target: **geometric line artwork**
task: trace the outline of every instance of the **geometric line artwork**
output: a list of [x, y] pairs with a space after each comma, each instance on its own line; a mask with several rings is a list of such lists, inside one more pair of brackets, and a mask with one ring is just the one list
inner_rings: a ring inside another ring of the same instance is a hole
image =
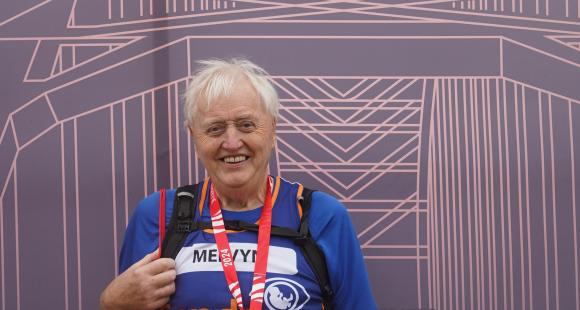
[[569, 0], [560, 1], [561, 5], [556, 6], [548, 1], [543, 2], [539, 1], [515, 1], [497, 0], [493, 1], [489, 0], [478, 1], [466, 0], [460, 0], [458, 1], [451, 1], [451, 8], [467, 12], [486, 12], [505, 15], [520, 16], [527, 16], [531, 18], [569, 19], [579, 20], [580, 16], [580, 12], [577, 1]]
[[577, 166], [578, 156], [572, 143], [577, 137], [579, 102], [544, 92], [540, 89], [504, 79], [441, 79], [435, 82], [429, 149], [429, 200], [431, 204], [429, 215], [429, 236], [430, 278], [429, 304], [438, 309], [529, 309], [533, 308], [556, 309], [578, 305], [577, 296], [569, 292], [579, 292], [577, 249], [577, 198], [578, 186], [573, 172]]
[[[182, 162], [179, 153], [168, 159], [170, 167], [176, 168], [166, 175], [176, 182], [193, 182], [204, 179], [205, 175], [193, 177], [191, 173], [200, 173], [195, 153], [191, 151], [190, 140], [185, 133], [179, 138], [180, 128], [167, 132], [167, 138], [157, 137], [155, 125], [161, 120], [156, 114], [179, 118], [179, 92], [183, 92], [186, 81], [182, 80], [131, 97], [103, 105], [97, 109], [69, 118], [57, 120], [55, 116], [51, 124], [24, 144], [19, 143], [17, 132], [12, 123], [3, 130], [0, 142], [11, 136], [15, 142], [16, 148], [15, 158], [9, 168], [8, 177], [1, 188], [0, 205], [4, 210], [6, 198], [14, 191], [15, 210], [27, 210], [26, 206], [19, 206], [19, 199], [25, 202], [27, 198], [19, 197], [17, 188], [18, 176], [22, 177], [21, 166], [28, 166], [29, 152], [36, 152], [39, 145], [46, 148], [46, 141], [58, 142], [48, 154], [54, 154], [54, 167], [59, 167], [59, 180], [55, 182], [60, 188], [50, 200], [62, 200], [55, 211], [62, 215], [57, 221], [64, 224], [59, 230], [64, 243], [63, 254], [63, 265], [51, 270], [33, 266], [24, 260], [21, 266], [44, 276], [54, 278], [55, 272], [67, 274], [62, 284], [67, 294], [62, 302], [81, 305], [88, 301], [98, 299], [98, 292], [93, 290], [87, 291], [84, 281], [96, 281], [103, 285], [117, 272], [117, 256], [122, 240], [122, 235], [132, 210], [141, 198], [158, 188], [158, 180], [164, 180], [165, 175], [157, 169], [163, 166], [155, 155], [160, 144], [169, 139], [169, 147], [174, 147], [170, 137], [174, 132], [177, 139], [182, 139], [182, 145], [187, 146], [188, 159], [183, 163], [191, 172], [185, 173], [186, 169], [179, 169], [173, 164]], [[110, 253], [111, 262], [104, 260], [99, 269], [111, 271], [100, 275], [91, 274], [94, 266], [87, 266], [85, 254], [88, 250], [81, 245], [80, 240], [91, 240], [87, 233], [94, 229], [101, 231], [95, 242], [109, 238], [110, 249], [101, 249], [100, 253]], [[19, 246], [31, 237], [15, 235], [15, 252], [6, 252], [5, 247], [11, 237], [2, 235], [2, 283], [6, 283], [7, 267], [3, 260], [15, 255], [16, 262], [23, 259]], [[91, 192], [89, 183], [106, 177], [111, 186], [109, 195], [94, 196]], [[102, 218], [105, 214], [96, 215], [89, 212], [91, 205], [109, 205], [113, 215], [112, 220]], [[93, 175], [82, 168], [89, 161], [108, 168], [97, 175]], [[29, 300], [17, 292], [13, 309], [29, 309]], [[21, 276], [22, 270], [17, 263], [15, 277], [18, 288], [26, 291], [31, 287], [23, 283]], [[86, 127], [96, 121], [100, 124], [99, 138]], [[18, 233], [22, 224], [15, 213], [14, 230]], [[48, 101], [32, 101], [28, 108], [44, 104]], [[88, 159], [98, 153], [100, 160]], [[134, 165], [140, 154], [141, 165]], [[55, 231], [54, 227], [48, 226], [47, 231]], [[137, 123], [132, 115], [141, 117]], [[140, 187], [135, 181], [140, 180]], [[62, 304], [62, 308], [69, 308]]]
[[91, 8], [90, 1], [82, 0], [75, 0], [73, 6], [72, 14], [69, 20], [73, 22], [68, 26], [76, 26], [78, 20], [99, 18], [110, 21], [123, 20], [159, 18], [169, 16], [193, 14], [194, 13], [208, 13], [226, 11], [237, 8], [239, 1], [219, 0], [187, 0], [183, 1], [167, 0], [160, 1], [146, 0], [133, 1], [115, 0], [109, 0], [105, 10], [99, 12], [91, 16], [85, 13]]
[[[253, 21], [325, 21], [341, 19], [362, 21], [375, 19], [378, 23], [382, 23], [386, 19], [396, 22], [403, 21], [423, 22], [434, 21], [433, 19], [417, 16], [402, 15], [390, 10], [397, 9], [429, 10], [428, 5], [444, 5], [448, 8], [450, 2], [455, 9], [457, 1], [453, 0], [433, 1], [381, 1], [325, 1], [319, 2], [297, 1], [280, 1], [276, 2], [247, 0], [232, 1], [228, 0], [165, 0], [161, 1], [143, 0], [136, 1], [116, 0], [111, 0], [97, 11], [93, 9], [91, 2], [86, 0], [74, 0], [68, 19], [67, 27], [71, 29], [77, 28], [86, 29], [102, 27], [111, 27], [140, 24], [155, 21], [175, 21], [179, 23], [189, 19], [199, 26], [217, 21], [210, 19], [214, 17], [218, 20], [229, 18], [226, 22], [232, 22], [236, 20]], [[263, 15], [257, 19], [253, 13], [259, 13]], [[284, 11], [293, 12], [290, 14], [279, 14]], [[467, 5], [471, 7], [471, 0]], [[459, 5], [463, 7], [463, 1]]]
[[[14, 7], [10, 13], [9, 10], [5, 10], [0, 17], [0, 27], [4, 26], [12, 21], [17, 19], [41, 7], [46, 4], [53, 0], [46, 0], [42, 1], [38, 0], [36, 4], [32, 5], [31, 1], [17, 3], [18, 8]], [[5, 15], [9, 16], [7, 19]], [[18, 12], [14, 12], [15, 9]], [[14, 15], [10, 15], [11, 12]]]
[[[282, 106], [278, 123], [277, 160], [278, 170], [281, 175], [294, 175], [300, 179], [312, 179], [316, 186], [332, 193], [340, 198], [346, 203], [364, 200], [366, 189], [392, 179], [405, 178], [416, 182], [419, 177], [418, 164], [419, 133], [425, 81], [420, 79], [411, 79], [335, 77], [328, 79], [321, 77], [294, 78], [277, 76], [272, 79], [280, 93]], [[389, 230], [408, 217], [418, 218], [420, 209], [426, 210], [423, 201], [420, 208], [417, 191], [408, 196], [388, 195], [379, 198], [398, 202], [391, 208], [385, 208], [380, 212], [385, 214], [371, 223], [359, 235], [367, 259], [418, 258], [416, 251], [416, 238], [411, 238], [411, 244], [401, 245], [382, 244]], [[396, 143], [395, 147], [385, 148], [384, 141]], [[365, 216], [364, 212], [359, 212], [357, 216]], [[420, 259], [427, 259], [424, 254]]]
[[[359, 228], [358, 235], [365, 258], [374, 262], [387, 261], [408, 261], [413, 262], [417, 277], [426, 282], [427, 241], [426, 230], [420, 225], [427, 220], [426, 192], [419, 193], [416, 187], [420, 178], [427, 178], [419, 173], [420, 134], [422, 125], [425, 93], [430, 91], [427, 80], [418, 78], [315, 76], [298, 77], [288, 76], [273, 76], [272, 80], [279, 93], [281, 106], [277, 132], [276, 162], [278, 174], [291, 179], [298, 179], [308, 185], [328, 192], [338, 197], [348, 206], [354, 220], [365, 224]], [[385, 190], [378, 196], [370, 198], [369, 192], [398, 180], [405, 180], [413, 185], [414, 190], [407, 192]]]
[[23, 81], [26, 82], [43, 82], [47, 81], [86, 64], [113, 53], [137, 40], [138, 39], [131, 39], [115, 38], [113, 39], [70, 40], [64, 41], [37, 41]]
[[580, 52], [580, 35], [562, 35], [558, 36], [546, 36], [547, 38], [552, 40], [569, 47], [575, 50]]
[[2, 72], [0, 116], [0, 302], [2, 309], [96, 309], [101, 291], [118, 272], [118, 257], [126, 226], [139, 200], [154, 191], [200, 181], [207, 176], [182, 121], [181, 106], [184, 92], [201, 59], [245, 56], [267, 70], [280, 98], [276, 143], [269, 165], [270, 173], [331, 194], [344, 202], [354, 225], [379, 309], [580, 309], [580, 263], [578, 198], [580, 194], [580, 2], [576, 0], [546, 1], [468, 0], [343, 0], [321, 1], [291, 0], [84, 0], [62, 1], [40, 0], [0, 3], [0, 65]]
[[[426, 200], [419, 197], [417, 190], [404, 198], [399, 195], [382, 197], [372, 200], [362, 198], [366, 188], [403, 175], [418, 184], [418, 132], [423, 96], [426, 91], [425, 79], [359, 78], [353, 85], [365, 86], [350, 96], [335, 97], [331, 96], [313, 96], [295, 86], [315, 79], [329, 85], [342, 77], [334, 77], [328, 81], [323, 77], [306, 77], [300, 80], [275, 75], [272, 79], [277, 87], [284, 87], [286, 95], [293, 94], [292, 99], [281, 99], [281, 116], [279, 121], [277, 148], [275, 153], [277, 174], [291, 178], [293, 173], [305, 171], [316, 180], [323, 180], [316, 185], [322, 190], [338, 192], [346, 204], [388, 200], [392, 208], [366, 210], [362, 208], [353, 209], [353, 217], [375, 217], [359, 235], [366, 258], [372, 260], [427, 260], [425, 231], [418, 226], [419, 218], [424, 221], [427, 209]], [[84, 303], [97, 292], [86, 291], [83, 284], [89, 275], [79, 240], [91, 226], [85, 212], [90, 195], [83, 180], [95, 177], [81, 170], [88, 155], [101, 154], [99, 166], [111, 166], [104, 170], [112, 185], [110, 199], [114, 217], [109, 232], [101, 226], [102, 235], [110, 236], [112, 248], [103, 252], [118, 253], [122, 232], [134, 207], [141, 198], [156, 189], [162, 183], [174, 188], [178, 184], [197, 182], [205, 177], [205, 172], [196, 156], [189, 135], [178, 124], [182, 123], [179, 106], [179, 95], [185, 91], [187, 78], [103, 105], [80, 115], [60, 119], [54, 114], [51, 99], [31, 101], [27, 108], [46, 106], [52, 117], [44, 129], [39, 128], [33, 136], [17, 135], [18, 128], [6, 126], [2, 140], [11, 135], [16, 141], [16, 158], [23, 157], [35, 145], [55, 134], [60, 142], [55, 155], [61, 161], [62, 220], [66, 223], [63, 237], [77, 245], [65, 247], [63, 254], [68, 258], [63, 267], [68, 275], [65, 282], [66, 291], [75, 291], [66, 298], [69, 304]], [[303, 136], [310, 142], [325, 145], [329, 154], [338, 146], [332, 133], [361, 135], [360, 129], [348, 127], [348, 122], [332, 116], [341, 106], [354, 104], [358, 112], [349, 117], [350, 124], [364, 125], [363, 143], [353, 142], [350, 148], [343, 148], [344, 154], [333, 162], [322, 163], [302, 149], [303, 160], [293, 157], [291, 140], [294, 135]], [[6, 197], [10, 182], [17, 177], [19, 160], [15, 160], [10, 167], [1, 198]], [[96, 122], [105, 129], [98, 140], [86, 131], [87, 123]], [[378, 144], [392, 138], [399, 144], [390, 153]], [[414, 231], [403, 244], [397, 236], [400, 229]], [[111, 275], [103, 274], [99, 277], [91, 276], [91, 282], [99, 281], [103, 286]], [[307, 109], [305, 104], [320, 104], [334, 107], [330, 109]], [[367, 150], [384, 160], [378, 160], [361, 155]], [[96, 145], [107, 143], [111, 146], [98, 149], [87, 145]], [[164, 149], [168, 150], [167, 157], [153, 155]], [[168, 128], [157, 127], [165, 117]], [[26, 301], [17, 298], [18, 306], [25, 307]], [[301, 119], [301, 123], [288, 121], [290, 117]], [[387, 88], [373, 89], [377, 85], [391, 85]], [[303, 166], [320, 168], [303, 170]], [[281, 85], [292, 86], [293, 92]], [[383, 215], [377, 218], [377, 210]], [[329, 178], [335, 182], [328, 182], [324, 179]], [[102, 198], [96, 200], [106, 204]], [[72, 206], [74, 213], [68, 214]], [[313, 123], [312, 118], [321, 120]], [[313, 115], [304, 114], [307, 110]], [[168, 171], [160, 167], [169, 167]]]
[[100, 11], [94, 12], [91, 1], [85, 0], [74, 0], [68, 21], [68, 28], [89, 28], [99, 26], [125, 25], [129, 24], [149, 22], [157, 20], [161, 20], [181, 18], [210, 16], [218, 14], [229, 14], [238, 12], [242, 12], [254, 9], [261, 10], [269, 3], [262, 4], [258, 1], [204, 0], [164, 0], [160, 1], [148, 0], [126, 1], [128, 0], [109, 0], [104, 8]]
[[[567, 120], [559, 123], [559, 134], [569, 146], [574, 139], [574, 113], [580, 109], [579, 102], [504, 78], [476, 78], [448, 79], [352, 76], [272, 76], [271, 80], [279, 92], [281, 105], [273, 173], [292, 179], [299, 179], [309, 185], [334, 194], [346, 204], [355, 222], [365, 259], [374, 262], [413, 262], [417, 277], [417, 305], [439, 308], [472, 308], [478, 306], [497, 309], [524, 308], [540, 304], [552, 309], [565, 302], [559, 296], [564, 282], [577, 291], [578, 262], [566, 266], [560, 259], [576, 248], [557, 241], [564, 233], [557, 230], [557, 223], [562, 220], [554, 208], [554, 198], [574, 212], [576, 184], [570, 175], [571, 188], [555, 194], [554, 132], [557, 127], [554, 119]], [[188, 134], [181, 127], [179, 97], [185, 90], [188, 77], [101, 106], [75, 116], [58, 119], [49, 95], [43, 95], [12, 114], [0, 137], [3, 146], [14, 140], [15, 153], [2, 187], [1, 201], [4, 206], [17, 190], [18, 176], [27, 154], [55, 134], [58, 142], [55, 155], [60, 163], [63, 232], [64, 250], [66, 305], [84, 304], [99, 293], [85, 288], [83, 281], [105, 284], [116, 271], [116, 267], [98, 277], [91, 275], [85, 263], [84, 249], [79, 243], [91, 218], [82, 208], [90, 195], [83, 180], [92, 176], [80, 170], [89, 153], [99, 154], [112, 187], [109, 199], [114, 217], [109, 228], [112, 247], [104, 252], [118, 253], [124, 227], [138, 199], [165, 184], [171, 187], [204, 179], [205, 172], [194, 152]], [[524, 151], [538, 135], [544, 137], [539, 144], [543, 158], [541, 198], [533, 200], [528, 167], [533, 157]], [[49, 115], [46, 124], [30, 133], [18, 125], [26, 110]], [[522, 115], [531, 115], [538, 119], [540, 135], [516, 131], [527, 126]], [[536, 216], [545, 229], [543, 235], [535, 235], [530, 226]], [[87, 121], [107, 129], [101, 135], [87, 132]], [[540, 275], [531, 272], [538, 258], [545, 264], [545, 273]], [[558, 165], [575, 165], [575, 149], [569, 148], [568, 162], [559, 160]], [[389, 191], [392, 185], [409, 182], [410, 191]], [[542, 213], [531, 212], [532, 201], [542, 201]], [[6, 263], [12, 260], [5, 250], [10, 242], [5, 234], [2, 242]], [[25, 308], [27, 301], [17, 296], [15, 306]], [[541, 283], [544, 295], [529, 293]], [[88, 147], [99, 142], [110, 146], [98, 149]], [[574, 270], [572, 278], [564, 276], [563, 270]], [[14, 236], [17, 248], [25, 237]], [[19, 266], [15, 275], [16, 284], [21, 282]], [[428, 138], [427, 148], [422, 148], [421, 137]], [[15, 208], [23, 198], [15, 194]], [[427, 191], [421, 190], [421, 182], [428, 182]], [[14, 230], [19, 231], [20, 222], [16, 217]], [[576, 215], [571, 214], [572, 226], [576, 227]], [[499, 145], [510, 145], [505, 150], [493, 148]], [[22, 259], [16, 249], [14, 261]], [[508, 181], [516, 175], [515, 185]], [[111, 266], [117, 266], [115, 254]], [[560, 201], [565, 194], [570, 200]]]
[[[424, 80], [406, 79], [398, 80], [374, 78], [375, 79], [362, 78], [357, 82], [353, 82], [352, 78], [348, 78], [348, 82], [354, 84], [348, 91], [353, 95], [336, 97], [337, 91], [331, 92], [334, 88], [322, 78], [293, 79], [289, 78], [274, 78], [273, 80], [280, 93], [282, 108], [280, 115], [278, 134], [278, 143], [280, 171], [300, 171], [306, 166], [314, 168], [308, 170], [311, 177], [318, 180], [332, 193], [343, 199], [355, 199], [376, 181], [394, 174], [407, 174], [409, 178], [417, 174], [417, 155]], [[294, 145], [312, 145], [315, 153], [305, 152], [305, 148], [297, 149]], [[392, 141], [397, 144], [393, 149], [384, 147], [384, 141]], [[290, 158], [300, 158], [297, 162]]]

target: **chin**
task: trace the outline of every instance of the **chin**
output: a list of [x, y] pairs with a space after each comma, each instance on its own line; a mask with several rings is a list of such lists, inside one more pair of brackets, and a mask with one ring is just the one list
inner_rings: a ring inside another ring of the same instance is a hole
[[232, 188], [237, 188], [242, 187], [249, 183], [249, 181], [252, 179], [248, 176], [235, 176], [227, 175], [219, 179], [223, 180], [220, 182], [225, 186]]
[[227, 181], [229, 182], [225, 182], [222, 184], [230, 188], [240, 188], [246, 185], [249, 182], [239, 181]]

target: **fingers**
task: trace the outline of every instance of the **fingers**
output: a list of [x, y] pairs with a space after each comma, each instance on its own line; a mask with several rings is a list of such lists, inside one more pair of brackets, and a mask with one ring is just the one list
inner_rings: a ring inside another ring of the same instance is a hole
[[167, 258], [161, 258], [150, 262], [143, 266], [139, 267], [140, 271], [152, 276], [155, 275], [162, 273], [168, 270], [174, 270], [175, 268], [175, 262], [173, 259]]
[[140, 267], [133, 272], [136, 274], [136, 279], [140, 285], [147, 285], [150, 289], [154, 290], [158, 290], [158, 289], [174, 283], [176, 277], [175, 262], [171, 259], [165, 258], [161, 258], [163, 259], [158, 259], [151, 262], [146, 265]]
[[158, 249], [156, 249], [156, 250], [146, 255], [139, 261], [132, 265], [129, 269], [135, 269], [148, 264], [158, 258]]
[[154, 309], [158, 309], [162, 308], [169, 303], [170, 297], [175, 291], [175, 284], [176, 283], [173, 282], [169, 283], [169, 284], [157, 289], [152, 295], [153, 300], [149, 303], [152, 307]]
[[157, 250], [148, 254], [112, 281], [102, 294], [100, 302], [103, 309], [109, 308], [114, 309], [158, 309], [168, 304], [170, 296], [175, 292], [175, 281], [176, 277], [175, 264], [174, 260], [167, 258], [158, 258]]
[[176, 277], [176, 273], [175, 269], [170, 269], [158, 274], [153, 277], [153, 281], [159, 286], [163, 286], [168, 285], [175, 282]]
[[158, 296], [162, 298], [168, 297], [175, 293], [175, 284], [176, 283], [172, 282], [160, 288], [157, 291]]

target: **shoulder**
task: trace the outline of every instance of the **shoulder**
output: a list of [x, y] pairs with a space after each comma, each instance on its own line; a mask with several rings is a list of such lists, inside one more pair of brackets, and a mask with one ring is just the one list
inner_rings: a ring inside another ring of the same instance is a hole
[[348, 213], [346, 207], [338, 199], [331, 195], [325, 192], [321, 191], [314, 191], [312, 195], [311, 206], [311, 214], [316, 216], [320, 216], [332, 218], [339, 217], [348, 217]]
[[157, 191], [142, 199], [138, 204], [134, 212], [134, 214], [142, 216], [146, 216], [155, 214], [155, 212], [157, 212], [160, 200], [161, 192]]
[[346, 208], [338, 199], [333, 196], [321, 191], [315, 191], [312, 195], [309, 218], [309, 228], [315, 240], [325, 236], [326, 235], [334, 235], [340, 231], [347, 230], [351, 230], [350, 218]]
[[318, 191], [313, 193], [309, 228], [313, 238], [324, 254], [332, 288], [335, 294], [333, 302], [337, 309], [377, 309], [370, 286], [360, 245], [356, 236], [356, 232], [346, 208], [338, 199], [326, 193]]
[[161, 193], [157, 191], [144, 198], [139, 202], [134, 211], [133, 217], [150, 217], [157, 214], [159, 206], [160, 199]]
[[314, 188], [307, 187], [300, 183], [287, 180], [278, 176], [281, 184], [280, 188], [293, 189], [290, 191], [294, 197], [295, 196], [300, 185], [313, 191], [311, 199], [310, 210], [310, 218], [320, 216], [327, 217], [344, 216], [348, 216], [345, 206], [335, 197], [323, 191], [318, 190]]
[[[309, 216], [309, 227], [316, 226], [319, 228], [329, 222], [337, 220], [349, 220], [347, 209], [337, 198], [323, 191], [318, 190], [314, 188], [307, 187], [300, 183], [288, 180], [278, 176], [281, 182], [280, 188], [284, 188], [289, 195], [288, 197], [296, 197], [300, 186], [307, 188], [313, 191], [310, 203]], [[313, 227], [315, 232], [319, 230]]]
[[335, 213], [341, 213], [346, 212], [346, 208], [338, 199], [331, 195], [325, 192], [321, 191], [315, 190], [312, 195], [312, 206], [317, 208], [321, 208], [328, 212]]
[[[154, 221], [156, 224], [159, 214], [159, 208], [160, 204], [161, 192], [157, 191], [144, 198], [139, 202], [137, 206], [133, 212], [132, 219], [136, 224], [141, 223]], [[165, 201], [166, 211], [171, 208], [172, 208], [174, 195], [175, 195], [175, 189], [167, 189], [165, 192]]]
[[[130, 220], [125, 231], [124, 239], [121, 251], [119, 263], [119, 271], [123, 271], [142, 258], [148, 253], [152, 252], [158, 245], [159, 213], [160, 192], [156, 192], [141, 200], [134, 210]], [[172, 206], [172, 202], [175, 190], [166, 190], [166, 207]]]

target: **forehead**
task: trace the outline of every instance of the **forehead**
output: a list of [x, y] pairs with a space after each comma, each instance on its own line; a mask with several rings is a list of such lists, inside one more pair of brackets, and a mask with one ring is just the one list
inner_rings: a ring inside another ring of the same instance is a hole
[[250, 82], [245, 79], [240, 79], [233, 86], [229, 94], [219, 96], [208, 103], [207, 99], [203, 98], [200, 100], [197, 106], [195, 115], [197, 119], [202, 121], [215, 118], [235, 118], [244, 115], [254, 115], [262, 117], [265, 114], [269, 115], [259, 95]]

